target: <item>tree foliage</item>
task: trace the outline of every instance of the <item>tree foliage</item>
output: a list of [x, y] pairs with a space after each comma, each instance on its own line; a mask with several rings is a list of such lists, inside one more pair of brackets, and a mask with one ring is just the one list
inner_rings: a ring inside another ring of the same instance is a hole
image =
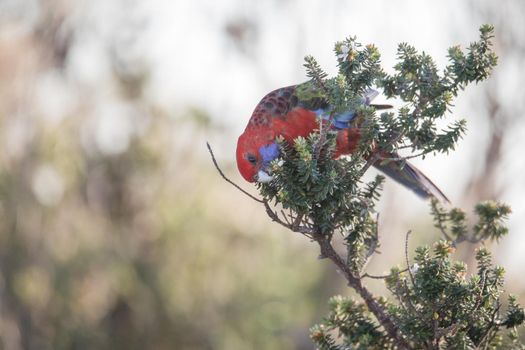
[[[465, 120], [451, 121], [447, 127], [440, 129], [437, 123], [447, 115], [457, 94], [469, 84], [487, 79], [498, 60], [492, 49], [493, 26], [485, 25], [480, 28], [480, 39], [469, 46], [466, 51], [456, 46], [449, 49], [447, 66], [440, 72], [431, 56], [405, 43], [399, 44], [394, 74], [387, 74], [380, 65], [380, 53], [374, 45], [362, 45], [352, 38], [336, 43], [335, 49], [339, 70], [337, 77], [329, 78], [312, 56], [306, 57], [307, 74], [336, 112], [352, 109], [358, 111], [353, 126], [359, 128], [362, 136], [358, 151], [348, 157], [333, 159], [335, 136], [330, 130], [330, 125], [321, 125], [320, 130], [306, 138], [298, 138], [293, 145], [279, 139], [282, 157], [273, 163], [274, 182], [258, 185], [268, 213], [273, 220], [316, 241], [320, 246], [322, 256], [334, 262], [363, 300], [335, 296], [330, 302], [330, 313], [321, 323], [312, 328], [311, 336], [319, 349], [456, 348], [461, 349], [519, 347], [516, 329], [524, 320], [523, 310], [512, 296], [508, 297], [507, 310], [502, 312], [503, 269], [492, 264], [489, 252], [483, 247], [476, 252], [477, 273], [467, 277], [465, 264], [453, 260], [451, 254], [459, 243], [501, 238], [508, 232], [503, 222], [510, 212], [508, 205], [490, 201], [478, 204], [474, 210], [479, 220], [470, 231], [463, 209], [446, 209], [433, 199], [431, 209], [435, 224], [445, 238], [430, 247], [417, 247], [414, 263], [405, 269], [393, 268], [385, 280], [392, 297], [373, 297], [362, 283], [366, 263], [378, 246], [376, 205], [384, 178], [378, 175], [372, 182], [364, 183], [361, 177], [374, 162], [387, 162], [393, 159], [381, 159], [376, 149], [408, 153], [403, 159], [452, 151], [466, 130]], [[402, 105], [396, 112], [377, 113], [374, 108], [362, 103], [362, 97], [369, 88], [380, 88], [386, 97], [401, 101]], [[343, 234], [348, 252], [344, 258], [334, 252], [331, 242], [335, 233]], [[280, 213], [272, 205], [279, 205], [285, 210]]]

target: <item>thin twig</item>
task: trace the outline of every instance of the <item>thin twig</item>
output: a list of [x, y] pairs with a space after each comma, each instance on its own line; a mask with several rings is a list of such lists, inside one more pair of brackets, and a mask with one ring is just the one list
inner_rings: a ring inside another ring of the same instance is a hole
[[[364, 175], [369, 168], [373, 165], [382, 157], [379, 152], [381, 150], [377, 149], [372, 151], [373, 155], [369, 158], [368, 159], [366, 163], [360, 171], [360, 177]], [[404, 135], [404, 133], [401, 133], [398, 135], [389, 142], [390, 144], [395, 145]]]
[[264, 201], [252, 195], [243, 189], [227, 177], [225, 175], [219, 166], [217, 162], [211, 147], [209, 143], [207, 142], [206, 141], [207, 147], [212, 158], [212, 160], [215, 166], [222, 178], [235, 187], [240, 191], [249, 197], [256, 201], [260, 203], [264, 203]]
[[459, 239], [457, 240], [453, 240], [451, 236], [446, 233], [446, 231], [440, 227], [439, 227], [441, 230], [441, 232], [445, 238], [447, 240], [451, 242], [453, 247], [456, 247], [457, 244], [460, 243]]
[[325, 125], [324, 126], [324, 121], [322, 117], [320, 118], [319, 123], [319, 139], [317, 143], [315, 144], [314, 149], [314, 156], [316, 160], [319, 160], [320, 155], [323, 147], [326, 141], [326, 138], [329, 131], [333, 122], [334, 115], [334, 111], [331, 111], [328, 119]]
[[[360, 276], [362, 277], [361, 278], [381, 279], [385, 279], [390, 277], [394, 275], [393, 274], [383, 275], [373, 275], [366, 273]], [[395, 273], [395, 274], [399, 274], [405, 272], [406, 272], [410, 269], [406, 268], [408, 269], [400, 270], [400, 271]]]
[[476, 244], [484, 240], [483, 239], [482, 237], [475, 238], [471, 236], [465, 235], [463, 236], [462, 236], [453, 241], [452, 242], [452, 246], [456, 247], [459, 244], [463, 242], [467, 242], [472, 244]]
[[379, 158], [379, 154], [378, 153], [374, 153], [374, 155], [369, 158], [366, 163], [360, 171], [359, 174], [360, 177], [362, 177], [365, 173], [372, 165], [376, 163], [376, 162]]
[[278, 215], [272, 208], [269, 203], [265, 200], [263, 201], [262, 201], [265, 207], [267, 215], [275, 222], [289, 229], [294, 232], [300, 233], [310, 238], [313, 232], [313, 230], [303, 225], [303, 226], [293, 223], [289, 224], [282, 220]]
[[388, 156], [388, 157], [380, 155], [379, 155], [378, 159], [382, 160], [399, 161], [403, 161], [415, 158], [420, 157], [429, 153], [431, 152], [429, 151], [424, 151], [419, 153], [407, 156], [392, 157]]
[[282, 216], [287, 225], [291, 225], [290, 220], [289, 222], [288, 218], [285, 213], [284, 210], [280, 210]]
[[438, 340], [443, 337], [449, 334], [454, 335], [460, 327], [460, 323], [456, 323], [444, 328], [438, 328], [435, 333], [435, 336], [437, 339]]
[[[437, 215], [436, 216], [437, 222], [435, 226], [436, 227], [440, 230], [441, 234], [445, 237], [445, 239], [451, 242], [454, 247], [456, 246], [456, 242], [458, 242], [459, 238], [457, 240], [453, 240], [451, 236], [446, 232], [447, 228], [443, 225], [443, 221], [439, 219], [441, 217]], [[438, 215], [442, 214], [441, 207], [437, 205], [439, 204], [434, 204], [434, 201], [432, 204], [433, 210], [435, 210]], [[447, 215], [449, 214], [444, 214]]]
[[375, 221], [376, 223], [374, 232], [374, 236], [371, 244], [370, 245], [366, 255], [365, 260], [360, 270], [360, 274], [364, 271], [371, 260], [372, 255], [377, 252], [376, 249], [378, 245], [379, 239], [379, 213], [377, 213]]
[[408, 270], [410, 278], [411, 278], [412, 285], [415, 286], [415, 282], [414, 277], [410, 268], [410, 265], [408, 255], [408, 243], [409, 235], [411, 234], [411, 230], [407, 231], [405, 239], [405, 257]]
[[497, 299], [496, 302], [496, 306], [492, 314], [490, 323], [487, 327], [487, 331], [486, 332], [481, 338], [479, 342], [480, 343], [484, 341], [485, 339], [489, 339], [485, 342], [484, 349], [489, 348], [490, 344], [497, 334], [497, 328], [495, 329], [491, 328], [495, 326], [497, 327], [499, 326], [496, 321], [496, 317], [499, 313], [501, 305], [499, 301]]
[[296, 217], [292, 223], [291, 222], [291, 227], [295, 229], [295, 228], [300, 227], [300, 224], [303, 218], [304, 214], [300, 213], [298, 213]]

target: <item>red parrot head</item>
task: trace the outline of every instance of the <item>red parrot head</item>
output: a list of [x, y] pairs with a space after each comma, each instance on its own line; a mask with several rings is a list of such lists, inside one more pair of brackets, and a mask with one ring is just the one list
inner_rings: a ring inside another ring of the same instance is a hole
[[279, 157], [279, 147], [274, 141], [273, 133], [269, 132], [261, 132], [261, 130], [247, 130], [238, 138], [236, 154], [237, 164], [240, 174], [249, 182], [261, 182], [265, 183], [272, 180], [270, 168], [270, 162]]

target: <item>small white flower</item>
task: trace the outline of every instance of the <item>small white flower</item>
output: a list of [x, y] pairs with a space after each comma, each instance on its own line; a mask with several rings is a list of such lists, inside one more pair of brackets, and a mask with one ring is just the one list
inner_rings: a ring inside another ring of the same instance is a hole
[[418, 271], [419, 267], [420, 266], [416, 263], [414, 264], [413, 264], [411, 268], [410, 267], [410, 271], [413, 273], [416, 273]]
[[341, 53], [337, 54], [338, 59], [340, 60], [344, 60], [347, 58], [350, 51], [350, 49], [348, 45], [346, 44], [341, 44], [340, 49]]

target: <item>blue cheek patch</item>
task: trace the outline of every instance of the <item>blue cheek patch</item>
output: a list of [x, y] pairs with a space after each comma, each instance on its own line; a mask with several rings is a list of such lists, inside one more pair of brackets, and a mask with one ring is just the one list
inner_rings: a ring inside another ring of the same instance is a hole
[[274, 160], [278, 158], [280, 154], [279, 146], [274, 142], [273, 143], [263, 146], [259, 148], [259, 153], [263, 159], [263, 163], [267, 164]]

